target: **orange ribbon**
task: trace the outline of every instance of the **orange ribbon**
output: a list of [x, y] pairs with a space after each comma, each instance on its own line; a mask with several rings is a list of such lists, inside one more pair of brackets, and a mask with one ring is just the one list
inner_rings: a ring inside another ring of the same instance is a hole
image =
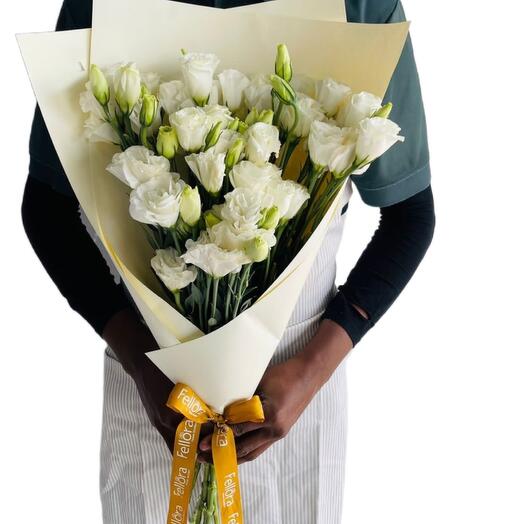
[[235, 443], [233, 431], [228, 425], [249, 422], [261, 423], [265, 420], [260, 397], [256, 396], [247, 401], [235, 402], [226, 408], [223, 415], [217, 414], [206, 405], [190, 387], [178, 383], [172, 391], [167, 403], [168, 407], [180, 413], [185, 417], [177, 428], [173, 456], [169, 509], [167, 524], [187, 524], [189, 505], [194, 478], [201, 424], [211, 422], [215, 425], [212, 440], [212, 453], [216, 474], [221, 520], [222, 524], [243, 524], [242, 508]]

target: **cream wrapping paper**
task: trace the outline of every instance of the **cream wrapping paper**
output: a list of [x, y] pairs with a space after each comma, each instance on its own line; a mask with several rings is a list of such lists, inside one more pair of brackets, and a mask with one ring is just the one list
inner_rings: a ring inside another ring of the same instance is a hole
[[[103, 68], [119, 61], [136, 61], [141, 70], [158, 72], [167, 80], [176, 75], [176, 55], [181, 47], [195, 51], [212, 51], [221, 58], [221, 68], [232, 67], [249, 72], [268, 72], [272, 70], [276, 43], [285, 42], [293, 55], [295, 71], [319, 78], [331, 77], [350, 85], [356, 90], [367, 90], [383, 96], [402, 50], [409, 24], [367, 25], [280, 17], [276, 9], [265, 15], [251, 9], [219, 10], [159, 0], [95, 0], [93, 30], [19, 35], [18, 40], [35, 93], [62, 164], [84, 211], [112, 258], [133, 298], [161, 348], [147, 355], [173, 381], [190, 385], [208, 405], [218, 412], [234, 401], [251, 397], [286, 327], [307, 276], [333, 216], [338, 210], [338, 202], [334, 203], [309, 241], [277, 280], [255, 304], [221, 329], [206, 336], [167, 302], [150, 268], [151, 251], [141, 227], [129, 217], [128, 189], [104, 170], [116, 149], [107, 145], [87, 145], [82, 136], [84, 117], [79, 108], [78, 98], [85, 85], [90, 60]], [[125, 23], [115, 24], [121, 12], [125, 12]], [[279, 2], [260, 4], [266, 10]], [[235, 27], [234, 31], [219, 31], [225, 27]], [[289, 7], [296, 0], [285, 0]]]

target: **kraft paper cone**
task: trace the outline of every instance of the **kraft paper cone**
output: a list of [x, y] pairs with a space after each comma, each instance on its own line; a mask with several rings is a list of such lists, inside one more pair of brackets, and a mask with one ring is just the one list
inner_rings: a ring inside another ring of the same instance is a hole
[[[82, 136], [84, 117], [78, 106], [78, 96], [84, 88], [90, 57], [89, 30], [22, 35], [18, 39], [38, 102], [65, 171], [86, 214], [111, 256], [132, 296], [162, 349], [148, 353], [150, 358], [172, 380], [187, 383], [211, 406], [219, 412], [232, 402], [252, 395], [285, 329], [338, 203], [334, 203], [314, 235], [270, 289], [250, 308], [224, 327], [205, 336], [167, 302], [149, 266], [151, 249], [146, 243], [142, 228], [128, 216], [128, 189], [104, 171], [115, 151], [111, 146], [87, 145]], [[407, 24], [363, 25], [303, 20], [240, 12], [236, 10], [224, 11], [147, 0], [147, 10], [140, 10], [144, 0], [124, 0], [127, 7], [126, 25], [115, 29], [94, 20], [92, 59], [103, 68], [116, 61], [135, 59], [142, 70], [163, 72], [165, 79], [172, 79], [176, 65], [171, 53], [160, 53], [158, 49], [177, 49], [181, 47], [215, 52], [222, 58], [222, 67], [271, 72], [276, 43], [289, 43], [295, 63], [313, 77], [329, 77], [383, 95], [401, 52], [407, 33]], [[233, 24], [242, 35], [242, 44], [213, 38], [209, 31], [224, 24]], [[348, 52], [345, 59], [324, 55], [329, 49], [340, 49], [341, 43]], [[311, 31], [323, 37], [321, 49], [311, 49]], [[159, 31], [153, 22], [158, 17], [172, 26], [171, 32]], [[104, 5], [114, 7], [122, 4], [123, 0], [106, 1]], [[136, 30], [140, 24], [142, 37], [137, 38]], [[95, 12], [103, 5], [96, 0]], [[204, 27], [202, 32], [193, 31], [195, 27]]]

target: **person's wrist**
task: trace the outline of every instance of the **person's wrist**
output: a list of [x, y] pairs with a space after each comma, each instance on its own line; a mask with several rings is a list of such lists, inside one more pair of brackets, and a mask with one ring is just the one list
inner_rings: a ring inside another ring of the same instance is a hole
[[335, 370], [352, 348], [353, 344], [345, 329], [336, 323], [328, 319], [323, 319], [316, 333], [304, 349], [294, 357], [298, 361], [303, 379], [315, 393], [327, 382]]
[[145, 353], [158, 348], [155, 340], [149, 329], [141, 320], [137, 313], [131, 308], [126, 308], [114, 314], [107, 323], [102, 334], [104, 339], [115, 354], [127, 373], [133, 375], [143, 367], [144, 359], [147, 358]]

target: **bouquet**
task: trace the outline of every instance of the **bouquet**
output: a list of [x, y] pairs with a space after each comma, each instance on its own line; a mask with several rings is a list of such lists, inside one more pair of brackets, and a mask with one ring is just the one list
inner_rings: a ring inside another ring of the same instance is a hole
[[[317, 80], [304, 76], [294, 78], [291, 58], [285, 44], [278, 45], [274, 73], [249, 76], [232, 68], [216, 73], [220, 61], [215, 54], [181, 52], [181, 77], [161, 83], [156, 73], [141, 74], [134, 64], [121, 64], [104, 72], [93, 63], [87, 88], [80, 98], [83, 110], [89, 114], [85, 124], [87, 138], [92, 141], [109, 141], [120, 147], [106, 170], [130, 188], [130, 217], [143, 224], [155, 254], [150, 263], [175, 308], [204, 333], [211, 333], [239, 315], [263, 294], [295, 256], [323, 218], [350, 175], [363, 174], [372, 162], [401, 140], [400, 128], [388, 118], [393, 104], [382, 105], [382, 98], [366, 92], [353, 93], [351, 87], [330, 78]], [[199, 501], [190, 523], [219, 521], [214, 466], [205, 465]], [[186, 482], [194, 482], [194, 474]]]
[[[129, 62], [107, 67], [109, 55], [117, 53], [107, 42], [124, 45], [138, 55], [153, 47], [153, 31], [137, 32], [133, 24], [154, 27], [136, 16], [115, 29], [122, 35], [104, 34], [104, 24], [122, 1], [96, 2], [93, 39], [89, 31], [25, 36], [20, 41], [41, 109], [64, 167], [82, 206], [161, 348], [147, 355], [176, 384], [167, 404], [185, 415], [176, 435], [168, 522], [187, 522], [189, 498], [194, 486], [196, 502], [190, 522], [243, 522], [233, 433], [227, 424], [264, 420], [261, 402], [253, 394], [285, 328], [317, 250], [338, 208], [341, 191], [351, 175], [360, 176], [376, 158], [402, 139], [398, 126], [388, 118], [393, 107], [381, 98], [399, 56], [407, 31], [406, 25], [354, 27], [344, 24], [227, 13], [162, 2], [141, 14], [157, 19], [185, 20], [175, 33], [158, 32], [158, 39], [176, 39], [178, 46], [158, 45], [150, 60], [141, 56], [139, 62], [159, 65], [141, 69]], [[208, 50], [228, 54], [224, 69], [215, 53], [181, 51], [178, 57], [172, 49], [203, 47], [188, 28], [220, 20], [216, 25], [232, 24], [243, 34], [243, 51], [209, 37]], [[267, 46], [267, 34], [276, 44], [283, 33], [297, 58], [292, 62], [286, 45], [279, 44], [273, 70], [235, 70], [234, 63], [245, 64]], [[339, 57], [324, 57], [318, 49], [309, 48], [308, 31], [314, 28], [328, 46], [344, 38], [353, 51], [353, 74], [342, 74], [349, 66]], [[214, 422], [213, 466], [204, 466], [197, 484], [196, 452], [201, 423]], [[51, 75], [40, 67], [41, 53], [56, 57], [56, 75]], [[73, 64], [90, 62], [88, 89], [82, 89], [86, 79]], [[77, 139], [83, 130], [89, 144]], [[376, 95], [361, 87], [376, 88]], [[78, 110], [78, 97], [86, 117]], [[250, 31], [257, 24], [264, 31]], [[372, 75], [367, 63], [374, 63]]]

